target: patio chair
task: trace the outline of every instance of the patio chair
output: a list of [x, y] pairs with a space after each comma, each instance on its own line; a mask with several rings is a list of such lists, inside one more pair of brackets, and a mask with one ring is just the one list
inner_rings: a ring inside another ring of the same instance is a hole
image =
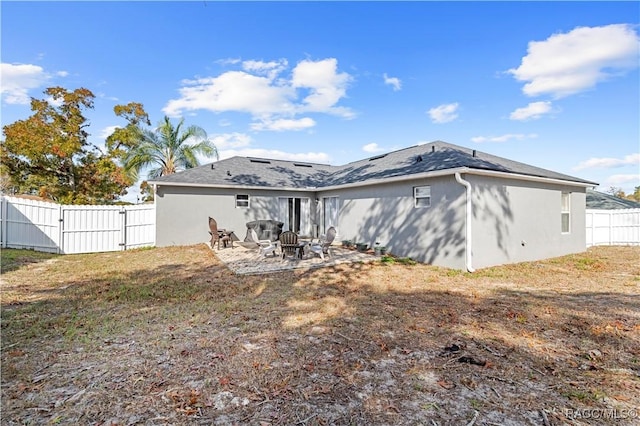
[[312, 242], [309, 248], [310, 252], [319, 255], [323, 261], [326, 253], [331, 258], [330, 247], [334, 240], [336, 236], [336, 230], [334, 227], [330, 227], [327, 231], [326, 235], [321, 238], [318, 242]]
[[277, 242], [275, 243], [270, 240], [260, 240], [255, 229], [250, 229], [250, 235], [252, 239], [258, 246], [258, 256], [265, 256], [270, 253], [275, 257], [276, 255], [275, 251], [278, 247]]
[[280, 245], [282, 252], [282, 259], [284, 259], [288, 256], [293, 256], [297, 258], [299, 255], [300, 246], [298, 242], [298, 236], [295, 232], [291, 231], [285, 231], [279, 236]]
[[227, 247], [227, 243], [230, 242], [233, 249], [233, 241], [230, 234], [223, 230], [219, 230], [217, 226], [217, 222], [211, 217], [209, 217], [209, 233], [211, 236], [210, 244], [212, 249], [214, 248], [214, 244], [217, 240], [218, 246], [218, 250], [220, 250], [220, 244], [222, 240], [224, 247]]

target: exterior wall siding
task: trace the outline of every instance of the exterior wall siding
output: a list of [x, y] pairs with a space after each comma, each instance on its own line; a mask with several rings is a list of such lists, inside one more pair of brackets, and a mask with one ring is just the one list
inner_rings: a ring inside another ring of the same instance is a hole
[[[214, 217], [218, 224], [218, 228], [231, 229], [239, 240], [244, 240], [246, 233], [246, 222], [263, 219], [278, 219], [279, 213], [278, 197], [298, 197], [311, 199], [311, 222], [315, 224], [315, 197], [314, 193], [270, 190], [254, 190], [211, 188], [203, 188], [168, 186], [158, 186], [155, 199], [157, 209], [156, 246], [187, 245], [196, 244], [209, 241], [210, 237], [208, 233], [208, 216]], [[249, 194], [250, 204], [248, 208], [235, 208], [235, 194]]]
[[[424, 263], [457, 269], [466, 269], [466, 190], [452, 175], [401, 182], [315, 192], [300, 191], [256, 190], [159, 186], [156, 195], [156, 246], [196, 244], [209, 241], [207, 220], [210, 215], [216, 219], [220, 228], [232, 229], [239, 240], [245, 239], [247, 222], [262, 219], [279, 219], [278, 197], [310, 198], [311, 224], [322, 227], [322, 204], [315, 201], [328, 197], [338, 197], [339, 205], [337, 242], [348, 239], [370, 245], [380, 242], [394, 255], [411, 258]], [[472, 185], [472, 264], [475, 269], [509, 263], [537, 260], [585, 251], [585, 208], [586, 190], [580, 187], [522, 181], [467, 174], [462, 176]], [[571, 193], [570, 233], [561, 233], [561, 195], [563, 191]], [[413, 187], [425, 185], [431, 186], [431, 206], [426, 208], [414, 208]], [[235, 208], [235, 194], [249, 194], [250, 208]]]
[[[339, 226], [340, 240], [350, 239], [355, 242], [366, 243], [371, 246], [377, 241], [395, 255], [414, 259], [421, 262], [458, 269], [464, 268], [465, 254], [465, 189], [451, 176], [397, 183], [384, 184], [323, 192], [319, 192], [319, 197], [338, 196], [340, 201]], [[431, 207], [414, 208], [413, 187], [431, 185]]]
[[[472, 241], [473, 268], [480, 268], [502, 264], [537, 260], [585, 251], [585, 209], [586, 189], [577, 187], [510, 180], [474, 175], [468, 175], [463, 177], [471, 183], [473, 204]], [[570, 192], [570, 233], [561, 233], [561, 192]]]

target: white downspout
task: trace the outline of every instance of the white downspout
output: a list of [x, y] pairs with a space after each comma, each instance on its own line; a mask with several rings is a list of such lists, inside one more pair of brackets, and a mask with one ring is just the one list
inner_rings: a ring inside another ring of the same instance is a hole
[[467, 271], [472, 273], [476, 271], [475, 270], [472, 265], [472, 259], [473, 261], [472, 252], [472, 226], [471, 228], [472, 220], [472, 207], [471, 188], [471, 184], [467, 181], [461, 178], [460, 172], [455, 172], [455, 180], [466, 188], [466, 251], [466, 267]]

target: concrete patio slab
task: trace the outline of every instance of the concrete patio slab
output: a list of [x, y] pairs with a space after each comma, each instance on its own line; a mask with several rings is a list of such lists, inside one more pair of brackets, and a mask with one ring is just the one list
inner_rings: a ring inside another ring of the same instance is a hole
[[[252, 275], [286, 271], [312, 269], [351, 263], [373, 262], [379, 259], [373, 255], [343, 248], [337, 246], [331, 248], [332, 257], [325, 257], [324, 261], [319, 257], [311, 254], [307, 254], [301, 259], [296, 259], [289, 257], [282, 259], [281, 256], [258, 256], [257, 249], [249, 248], [236, 243], [233, 248], [229, 247], [218, 250], [217, 247], [212, 250], [217, 257], [222, 262], [233, 272], [240, 275]], [[277, 254], [281, 253], [278, 249]]]

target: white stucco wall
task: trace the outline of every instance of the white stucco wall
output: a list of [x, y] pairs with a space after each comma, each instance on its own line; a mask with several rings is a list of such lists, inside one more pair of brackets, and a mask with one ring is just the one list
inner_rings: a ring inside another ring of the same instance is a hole
[[[424, 179], [389, 184], [360, 187], [320, 193], [320, 197], [337, 195], [340, 199], [339, 231], [341, 240], [348, 239], [373, 245], [377, 240], [395, 255], [411, 258], [421, 262], [460, 269], [464, 267], [465, 244], [464, 239], [464, 188], [455, 182], [452, 176]], [[414, 208], [413, 187], [431, 185], [431, 206], [426, 208]]]
[[[262, 219], [277, 219], [279, 210], [277, 197], [312, 197], [312, 221], [314, 220], [315, 200], [311, 194], [302, 192], [284, 191], [270, 191], [233, 189], [197, 188], [170, 186], [160, 186], [157, 190], [155, 199], [156, 205], [156, 245], [160, 247], [175, 245], [189, 245], [209, 241], [210, 237], [208, 233], [208, 216], [213, 217], [217, 222], [219, 228], [232, 229], [239, 240], [243, 240], [246, 235], [246, 222]], [[235, 194], [250, 194], [250, 208], [235, 208]]]
[[[156, 244], [160, 246], [196, 244], [209, 241], [207, 218], [213, 216], [220, 227], [234, 230], [240, 241], [246, 236], [246, 223], [253, 220], [278, 218], [278, 197], [308, 197], [311, 201], [311, 223], [321, 224], [322, 209], [314, 200], [332, 196], [339, 197], [338, 241], [348, 239], [373, 245], [377, 240], [395, 255], [410, 257], [421, 262], [458, 269], [465, 269], [466, 244], [465, 189], [452, 175], [434, 178], [358, 187], [330, 191], [312, 192], [200, 188], [160, 186], [156, 194]], [[473, 265], [475, 269], [495, 265], [554, 257], [586, 250], [585, 235], [585, 189], [581, 187], [529, 182], [468, 174], [463, 177], [471, 183], [473, 200], [472, 245]], [[562, 191], [571, 192], [571, 233], [561, 233], [561, 195]], [[431, 185], [431, 206], [427, 208], [414, 208], [413, 187]], [[250, 195], [250, 208], [235, 208], [235, 197], [237, 193]]]
[[[579, 187], [528, 182], [472, 175], [468, 175], [464, 178], [471, 183], [473, 202], [472, 242], [473, 266], [479, 268], [502, 264], [543, 259], [586, 251], [585, 234], [585, 188]], [[570, 232], [565, 234], [561, 232], [561, 195], [563, 191], [570, 193], [571, 212], [570, 217]]]

